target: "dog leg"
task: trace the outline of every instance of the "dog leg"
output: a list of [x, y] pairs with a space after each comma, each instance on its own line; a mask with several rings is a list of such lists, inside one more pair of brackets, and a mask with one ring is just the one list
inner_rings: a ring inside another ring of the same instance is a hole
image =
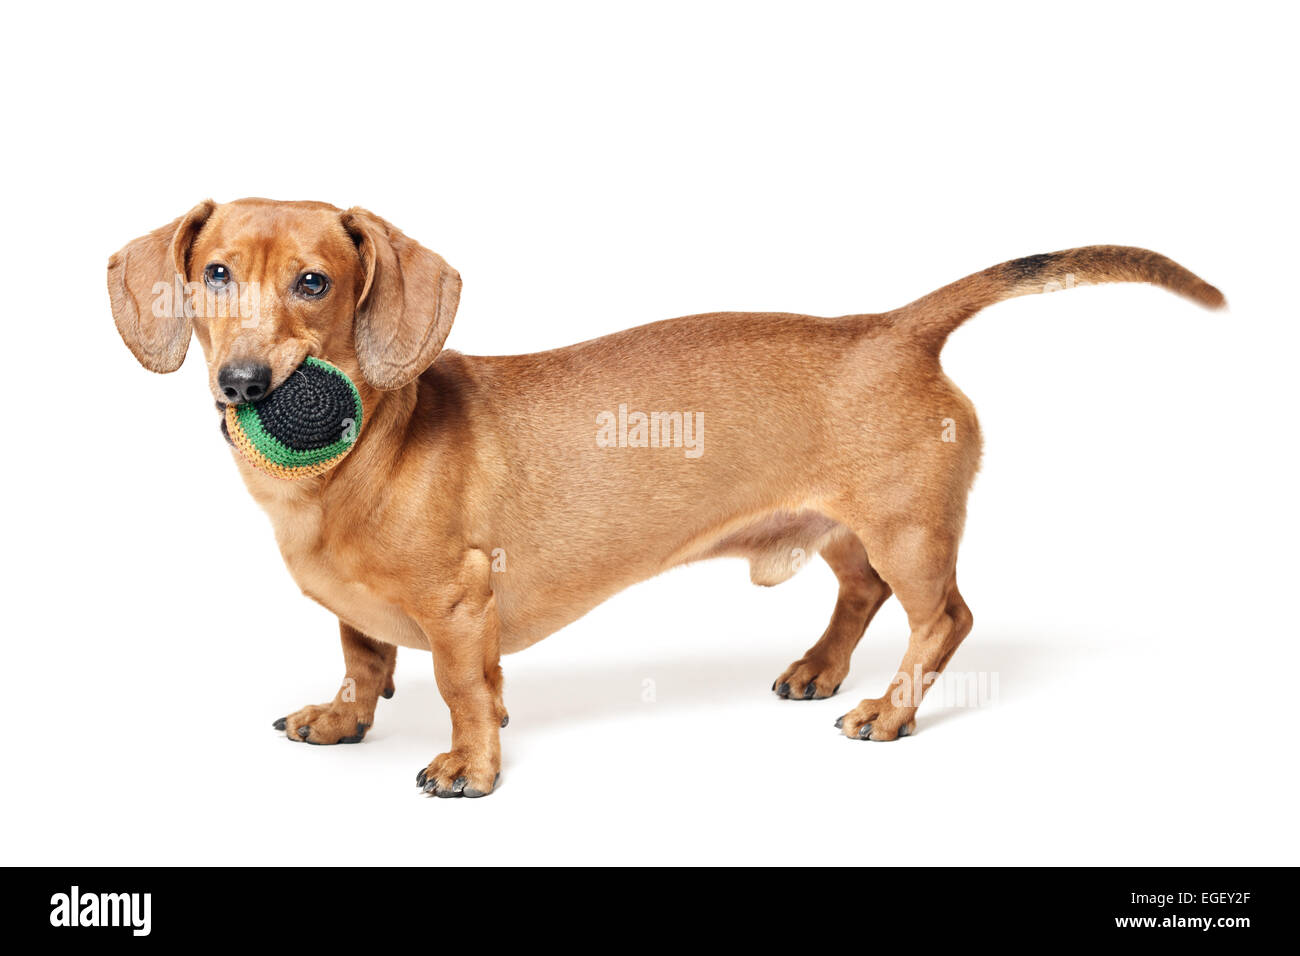
[[773, 684], [773, 689], [780, 697], [794, 699], [823, 699], [833, 695], [848, 673], [851, 655], [874, 615], [892, 592], [869, 563], [866, 550], [856, 536], [847, 531], [822, 550], [821, 554], [838, 578], [840, 587], [836, 605], [829, 624], [820, 639], [798, 660], [789, 665]]
[[499, 731], [509, 721], [502, 699], [503, 679], [500, 665], [499, 624], [491, 590], [485, 584], [480, 591], [470, 587], [446, 614], [420, 622], [431, 645], [436, 682], [452, 716], [452, 749], [437, 756], [417, 776], [417, 784], [426, 792], [442, 797], [480, 797], [492, 792], [498, 781], [501, 761]]
[[340, 620], [340, 632], [345, 662], [345, 679], [333, 701], [324, 705], [306, 707], [274, 722], [273, 726], [291, 739], [314, 744], [358, 743], [373, 722], [378, 697], [382, 694], [386, 699], [393, 695], [393, 675], [396, 659], [396, 647], [370, 638]]
[[908, 648], [888, 691], [880, 698], [864, 700], [835, 723], [845, 736], [887, 742], [915, 731], [914, 715], [927, 688], [948, 663], [957, 648], [970, 631], [974, 619], [956, 587], [955, 569], [957, 542], [956, 534], [937, 533], [927, 528], [911, 526], [889, 536], [864, 535], [875, 567], [890, 585], [905, 609], [911, 630]]

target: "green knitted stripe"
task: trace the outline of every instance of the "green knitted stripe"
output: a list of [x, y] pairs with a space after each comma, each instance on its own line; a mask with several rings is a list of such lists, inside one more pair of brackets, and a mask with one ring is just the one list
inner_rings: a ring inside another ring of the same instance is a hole
[[345, 453], [350, 449], [352, 442], [340, 440], [322, 448], [308, 451], [298, 451], [289, 448], [264, 430], [255, 412], [250, 409], [247, 414], [242, 407], [237, 412], [240, 427], [244, 430], [254, 448], [269, 461], [284, 467], [296, 467], [308, 465], [328, 460]]

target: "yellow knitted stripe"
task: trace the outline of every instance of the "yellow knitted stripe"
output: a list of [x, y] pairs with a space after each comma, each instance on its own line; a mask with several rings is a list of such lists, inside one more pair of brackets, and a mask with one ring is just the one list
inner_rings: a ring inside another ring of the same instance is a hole
[[321, 474], [331, 469], [346, 453], [339, 454], [330, 459], [305, 466], [287, 467], [269, 460], [258, 450], [240, 424], [234, 406], [227, 406], [226, 411], [227, 430], [237, 449], [250, 465], [274, 477], [286, 480], [296, 480]]

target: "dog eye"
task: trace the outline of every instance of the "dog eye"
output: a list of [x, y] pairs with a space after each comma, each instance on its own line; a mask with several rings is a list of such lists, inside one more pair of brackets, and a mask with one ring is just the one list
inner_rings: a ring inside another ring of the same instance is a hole
[[321, 296], [326, 292], [329, 286], [329, 280], [324, 274], [315, 272], [303, 273], [298, 279], [294, 289], [301, 295], [312, 298]]
[[230, 270], [224, 265], [217, 263], [213, 263], [206, 266], [204, 273], [205, 280], [208, 286], [214, 289], [219, 289], [225, 287], [231, 280]]

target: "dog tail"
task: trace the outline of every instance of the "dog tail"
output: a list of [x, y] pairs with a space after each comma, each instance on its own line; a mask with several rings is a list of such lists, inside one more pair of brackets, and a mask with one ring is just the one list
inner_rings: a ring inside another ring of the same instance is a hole
[[1099, 245], [1029, 256], [996, 265], [951, 283], [885, 316], [891, 323], [937, 355], [950, 333], [981, 309], [1009, 298], [1096, 283], [1117, 282], [1146, 282], [1167, 288], [1209, 308], [1222, 308], [1227, 302], [1219, 290], [1169, 258], [1148, 250], [1127, 246]]

